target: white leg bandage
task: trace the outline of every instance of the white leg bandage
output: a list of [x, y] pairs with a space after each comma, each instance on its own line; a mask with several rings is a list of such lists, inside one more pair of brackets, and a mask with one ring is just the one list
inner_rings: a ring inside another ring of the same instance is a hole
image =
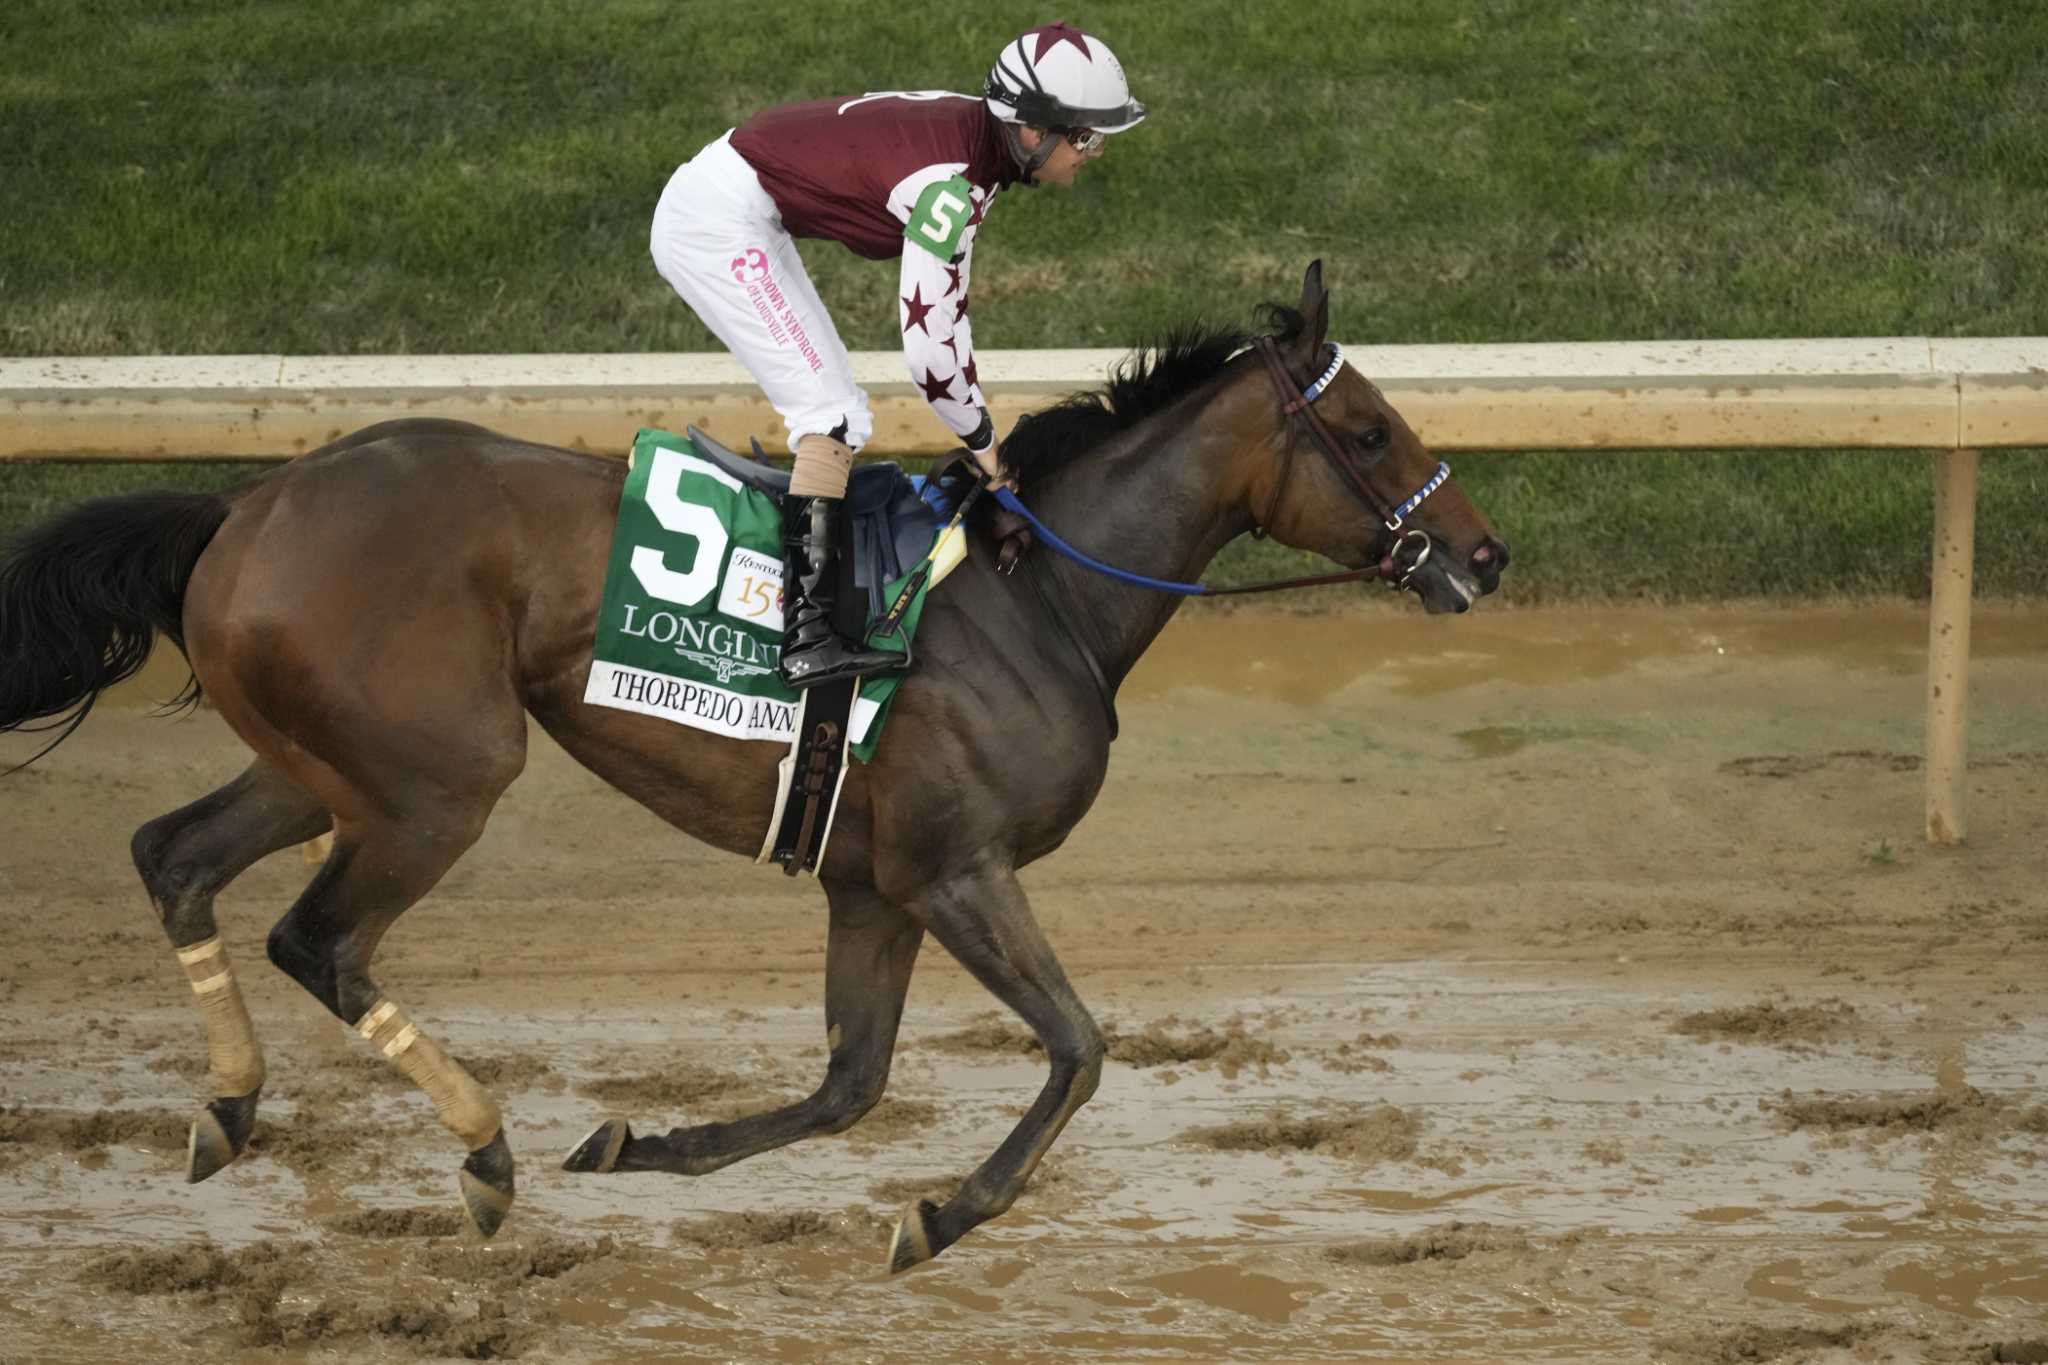
[[355, 1025], [358, 1032], [372, 1043], [404, 1075], [427, 1094], [436, 1106], [441, 1121], [473, 1151], [489, 1143], [500, 1131], [501, 1115], [494, 1098], [430, 1038], [419, 1031], [393, 1002], [382, 999]]
[[218, 1097], [239, 1097], [257, 1090], [265, 1078], [265, 1068], [253, 1025], [218, 935], [176, 952], [195, 993], [207, 1035], [211, 1075]]

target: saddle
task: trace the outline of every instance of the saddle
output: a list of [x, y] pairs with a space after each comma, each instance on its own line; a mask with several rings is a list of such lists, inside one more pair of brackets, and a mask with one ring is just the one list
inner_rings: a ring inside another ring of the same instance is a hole
[[[841, 508], [843, 546], [833, 625], [844, 636], [858, 640], [891, 608], [884, 589], [927, 557], [942, 523], [940, 510], [895, 463], [881, 462], [854, 467]], [[808, 688], [799, 694], [795, 737], [789, 755], [778, 764], [778, 787], [767, 835], [756, 861], [778, 863], [788, 875], [816, 871], [824, 855], [846, 769], [857, 680], [845, 679]], [[750, 440], [752, 458], [731, 451], [693, 426], [686, 432], [701, 457], [741, 483], [782, 503], [789, 496], [790, 471], [772, 466], [758, 440]]]
[[[851, 533], [844, 539], [858, 597], [865, 598], [866, 616], [851, 632], [857, 638], [866, 624], [888, 610], [883, 588], [924, 558], [942, 524], [939, 510], [922, 496], [917, 485], [893, 461], [858, 465], [852, 470], [843, 510]], [[739, 455], [691, 425], [686, 432], [702, 457], [751, 488], [764, 491], [780, 502], [788, 495], [790, 471], [772, 466], [758, 440], [750, 438], [752, 457]]]

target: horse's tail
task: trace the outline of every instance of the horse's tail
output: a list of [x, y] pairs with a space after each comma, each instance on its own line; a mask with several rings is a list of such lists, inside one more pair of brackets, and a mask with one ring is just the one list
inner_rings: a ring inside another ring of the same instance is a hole
[[[72, 734], [104, 690], [142, 669], [159, 631], [184, 651], [182, 601], [196, 562], [230, 512], [232, 493], [140, 492], [88, 500], [0, 542], [0, 732], [60, 729], [60, 733], [22, 767]], [[200, 689], [195, 675], [173, 704], [196, 704]]]

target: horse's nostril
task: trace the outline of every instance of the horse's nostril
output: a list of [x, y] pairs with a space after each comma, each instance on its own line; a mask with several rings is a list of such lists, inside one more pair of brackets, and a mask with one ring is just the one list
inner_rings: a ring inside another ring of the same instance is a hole
[[1507, 544], [1494, 538], [1488, 537], [1472, 552], [1471, 561], [1474, 567], [1490, 569], [1497, 573], [1508, 565], [1509, 553]]

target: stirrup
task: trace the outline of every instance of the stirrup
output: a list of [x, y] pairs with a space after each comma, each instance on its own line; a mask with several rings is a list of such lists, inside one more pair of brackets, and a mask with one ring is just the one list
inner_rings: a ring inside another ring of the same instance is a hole
[[870, 650], [835, 633], [792, 656], [786, 648], [778, 664], [778, 673], [785, 685], [797, 690], [854, 677], [883, 677], [903, 672], [909, 661], [907, 656], [889, 651]]

